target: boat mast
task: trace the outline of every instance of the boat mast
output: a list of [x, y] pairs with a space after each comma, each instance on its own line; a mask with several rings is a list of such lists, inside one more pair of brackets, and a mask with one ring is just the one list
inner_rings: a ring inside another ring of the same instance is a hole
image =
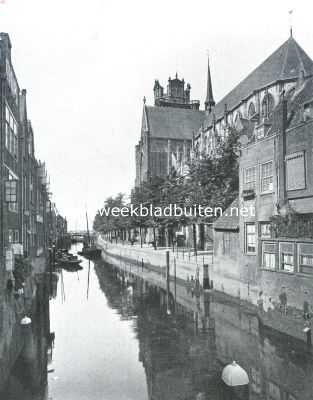
[[86, 212], [86, 218], [87, 228], [88, 242], [90, 247], [91, 242], [90, 241], [90, 236], [89, 229], [88, 218], [87, 209]]

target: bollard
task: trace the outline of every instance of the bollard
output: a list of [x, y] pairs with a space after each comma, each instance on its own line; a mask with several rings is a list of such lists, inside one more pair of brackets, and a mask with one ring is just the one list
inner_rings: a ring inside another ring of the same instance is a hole
[[176, 306], [176, 289], [177, 291], [176, 284], [176, 260], [174, 257], [174, 292], [175, 304], [175, 308]]
[[169, 251], [167, 249], [166, 254], [166, 280], [169, 281], [170, 273], [169, 255]]
[[209, 268], [208, 264], [204, 264], [203, 267], [203, 289], [205, 290], [209, 290], [210, 288], [209, 270]]
[[167, 312], [169, 315], [170, 311], [170, 307], [169, 309], [170, 304], [169, 303], [170, 285], [170, 265], [169, 252], [167, 249], [166, 254], [166, 289], [167, 287], [166, 292], [167, 308]]

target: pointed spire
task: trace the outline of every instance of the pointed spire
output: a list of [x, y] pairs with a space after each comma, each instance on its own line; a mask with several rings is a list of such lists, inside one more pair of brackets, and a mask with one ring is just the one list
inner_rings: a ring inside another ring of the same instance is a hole
[[211, 112], [212, 107], [216, 106], [215, 105], [215, 103], [213, 95], [213, 91], [212, 86], [210, 69], [209, 56], [208, 57], [208, 65], [207, 84], [207, 91], [205, 103], [205, 110], [209, 110], [207, 111]]
[[289, 10], [289, 15], [290, 31], [290, 36], [292, 39], [293, 35], [293, 23], [292, 19], [293, 9]]

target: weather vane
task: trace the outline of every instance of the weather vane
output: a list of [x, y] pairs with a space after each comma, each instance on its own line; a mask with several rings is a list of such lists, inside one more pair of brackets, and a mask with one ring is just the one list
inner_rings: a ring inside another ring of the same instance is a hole
[[290, 31], [290, 35], [292, 38], [293, 34], [293, 27], [292, 22], [293, 22], [292, 18], [293, 10], [294, 9], [289, 10], [289, 17]]

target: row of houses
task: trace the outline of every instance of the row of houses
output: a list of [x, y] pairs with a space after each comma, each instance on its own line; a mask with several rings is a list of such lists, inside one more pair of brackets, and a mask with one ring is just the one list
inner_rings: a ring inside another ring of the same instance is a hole
[[[313, 202], [313, 62], [290, 33], [290, 38], [275, 51], [222, 99], [215, 104], [213, 93], [210, 67], [208, 63], [207, 92], [204, 111], [199, 110], [199, 102], [190, 100], [190, 84], [186, 95], [183, 80], [169, 78], [166, 95], [157, 80], [154, 87], [155, 106], [147, 106], [144, 101], [141, 136], [136, 149], [136, 186], [155, 176], [168, 176], [173, 168], [181, 175], [188, 174], [188, 163], [190, 159], [198, 160], [208, 155], [214, 155], [217, 139], [224, 139], [234, 130], [240, 135], [239, 174], [239, 196], [215, 223], [213, 228], [214, 260], [210, 273], [216, 289], [236, 297], [260, 305], [262, 309], [297, 310], [304, 315], [312, 315], [313, 309]], [[203, 228], [197, 226], [198, 242], [203, 242]], [[241, 210], [253, 210], [248, 213]]]
[[[8, 33], [0, 33], [0, 116], [1, 120], [0, 129], [0, 177], [1, 181], [0, 202], [0, 241], [1, 273], [3, 279], [14, 267], [14, 257], [26, 257], [33, 258], [43, 255], [48, 246], [67, 231], [67, 220], [59, 214], [55, 205], [52, 201], [49, 186], [49, 181], [45, 163], [37, 159], [35, 155], [34, 132], [27, 111], [27, 94], [25, 89], [21, 90], [13, 67], [11, 56], [11, 42]], [[5, 283], [5, 278], [0, 281]]]

